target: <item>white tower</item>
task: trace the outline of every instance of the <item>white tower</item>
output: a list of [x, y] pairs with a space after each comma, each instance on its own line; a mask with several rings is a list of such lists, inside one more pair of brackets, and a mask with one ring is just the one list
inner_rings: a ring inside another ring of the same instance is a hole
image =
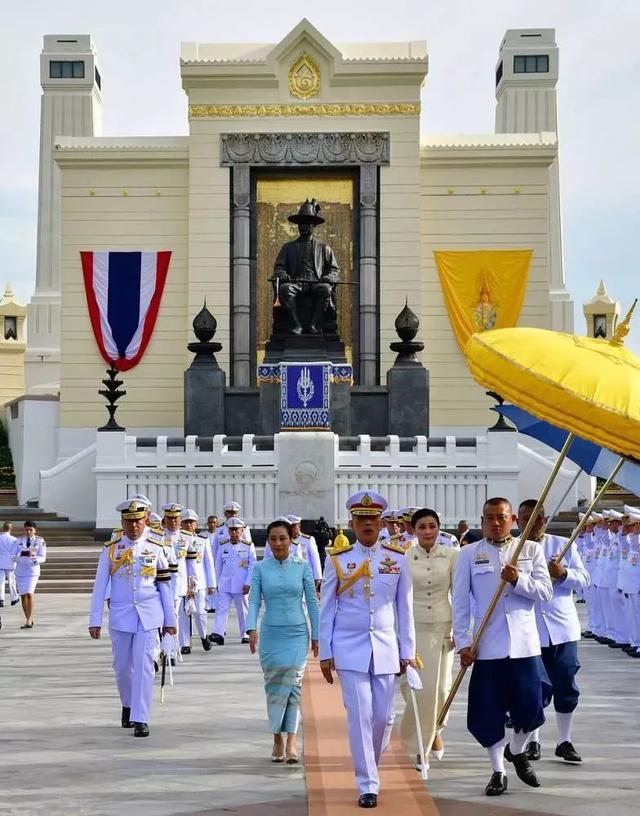
[[558, 48], [555, 44], [555, 29], [516, 29], [507, 31], [501, 44], [496, 71], [496, 97], [497, 101], [495, 127], [496, 133], [532, 133], [557, 131], [556, 85], [558, 80]]
[[45, 35], [41, 61], [41, 109], [36, 288], [28, 308], [28, 336], [25, 360], [25, 384], [27, 392], [50, 392], [59, 390], [60, 375], [61, 238], [61, 202], [59, 169], [53, 159], [53, 146], [57, 138], [63, 136], [92, 136], [101, 134], [101, 79], [91, 38], [87, 35]]

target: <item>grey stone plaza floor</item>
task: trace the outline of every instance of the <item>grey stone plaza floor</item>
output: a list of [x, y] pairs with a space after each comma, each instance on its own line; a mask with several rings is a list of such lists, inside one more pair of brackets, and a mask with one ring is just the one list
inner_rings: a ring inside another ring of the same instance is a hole
[[[262, 679], [257, 660], [234, 638], [235, 620], [230, 621], [228, 645], [205, 654], [194, 638], [194, 653], [175, 669], [176, 686], [167, 690], [167, 702], [161, 707], [157, 689], [149, 739], [137, 739], [119, 726], [120, 707], [113, 681], [108, 637], [93, 643], [86, 632], [87, 595], [39, 595], [37, 601], [35, 628], [22, 632], [20, 607], [2, 610], [3, 628], [0, 632], [0, 698], [2, 702], [2, 736], [0, 740], [0, 814], [11, 816], [114, 816], [156, 816], [235, 813], [268, 816], [302, 816], [306, 811], [304, 771], [270, 764], [270, 738], [266, 731]], [[640, 814], [640, 663], [590, 641], [582, 644], [580, 682], [583, 693], [574, 739], [586, 762], [575, 768], [553, 758], [555, 727], [552, 712], [543, 742], [543, 759], [536, 767], [544, 787], [538, 790], [527, 789], [509, 772], [510, 794], [493, 801], [480, 794], [489, 775], [486, 758], [464, 729], [464, 694], [456, 703], [446, 736], [447, 752], [444, 761], [432, 769], [429, 789], [443, 816], [532, 812], [588, 816]]]

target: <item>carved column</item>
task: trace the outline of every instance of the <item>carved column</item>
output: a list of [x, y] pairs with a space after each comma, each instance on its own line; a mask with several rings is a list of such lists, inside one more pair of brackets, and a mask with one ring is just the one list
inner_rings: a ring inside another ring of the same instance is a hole
[[251, 338], [253, 334], [250, 321], [251, 290], [250, 281], [250, 164], [236, 164], [233, 168], [232, 219], [233, 243], [231, 263], [232, 287], [231, 325], [232, 347], [232, 385], [237, 386], [249, 386], [251, 382]]
[[377, 164], [360, 164], [360, 292], [359, 315], [359, 380], [361, 385], [378, 385], [378, 329], [377, 220]]

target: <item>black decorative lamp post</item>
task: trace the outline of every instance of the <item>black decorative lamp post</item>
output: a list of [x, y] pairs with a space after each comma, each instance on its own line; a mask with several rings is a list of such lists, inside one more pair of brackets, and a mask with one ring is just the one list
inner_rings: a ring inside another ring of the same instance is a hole
[[222, 344], [213, 340], [217, 327], [217, 321], [208, 309], [205, 300], [203, 307], [193, 320], [192, 325], [197, 341], [189, 343], [187, 347], [195, 356], [189, 367], [184, 373], [184, 428], [185, 436], [209, 437], [225, 433], [225, 398], [226, 378], [225, 373], [220, 367], [214, 355], [222, 349]]
[[108, 412], [109, 418], [107, 423], [98, 429], [100, 431], [123, 431], [126, 429], [117, 424], [115, 417], [115, 413], [118, 407], [116, 403], [122, 396], [126, 395], [126, 391], [119, 388], [123, 384], [123, 380], [117, 378], [118, 372], [112, 364], [107, 370], [108, 378], [101, 380], [105, 387], [97, 392], [106, 399], [108, 403], [106, 407]]
[[206, 303], [206, 298], [203, 307], [193, 320], [192, 325], [197, 341], [189, 343], [187, 347], [189, 351], [193, 352], [195, 356], [191, 366], [205, 365], [211, 367], [220, 368], [214, 354], [222, 350], [222, 344], [216, 341], [211, 342], [217, 330], [217, 322], [215, 318], [208, 309]]

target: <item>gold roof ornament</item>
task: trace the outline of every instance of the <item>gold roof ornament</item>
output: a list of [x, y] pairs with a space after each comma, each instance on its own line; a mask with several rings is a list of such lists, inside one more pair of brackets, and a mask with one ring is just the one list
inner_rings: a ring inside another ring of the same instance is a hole
[[320, 90], [320, 71], [317, 64], [310, 55], [304, 53], [290, 66], [288, 77], [289, 90], [291, 95], [297, 98], [304, 99], [308, 99], [318, 94]]
[[621, 347], [624, 345], [624, 341], [630, 330], [630, 324], [631, 318], [638, 302], [638, 298], [635, 299], [623, 321], [615, 329], [614, 336], [610, 342], [612, 346]]

